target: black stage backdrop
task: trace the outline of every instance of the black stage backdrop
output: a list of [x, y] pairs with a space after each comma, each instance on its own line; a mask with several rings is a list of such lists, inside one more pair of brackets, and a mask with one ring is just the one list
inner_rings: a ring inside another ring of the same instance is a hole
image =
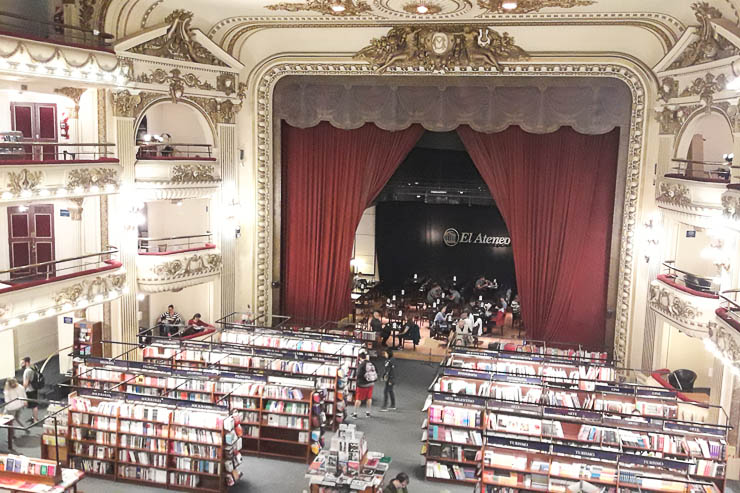
[[376, 209], [376, 248], [380, 278], [386, 288], [399, 288], [416, 273], [421, 277], [431, 277], [439, 281], [449, 280], [456, 275], [459, 284], [470, 284], [477, 275], [486, 275], [488, 279], [497, 279], [501, 291], [511, 288], [516, 292], [513, 255], [508, 231], [498, 208], [489, 206], [437, 205], [409, 202], [379, 202]]

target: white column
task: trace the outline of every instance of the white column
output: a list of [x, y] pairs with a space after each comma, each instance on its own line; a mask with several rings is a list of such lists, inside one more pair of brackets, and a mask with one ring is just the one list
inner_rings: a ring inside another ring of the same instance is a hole
[[[733, 153], [735, 157], [734, 160], [734, 165], [731, 171], [731, 183], [740, 183], [740, 130], [733, 133], [734, 142], [733, 140]], [[740, 106], [737, 107], [740, 109]]]
[[238, 207], [233, 206], [239, 202], [237, 194], [238, 186], [238, 155], [236, 129], [236, 124], [218, 124], [219, 158], [221, 170], [222, 185], [221, 190], [221, 208], [227, 215], [236, 215], [232, 218], [222, 216], [214, 219], [219, 222], [218, 227], [220, 234], [222, 260], [223, 262], [221, 275], [220, 296], [220, 317], [224, 316], [235, 311], [236, 287], [236, 264], [237, 248], [236, 229], [240, 224], [241, 217]]

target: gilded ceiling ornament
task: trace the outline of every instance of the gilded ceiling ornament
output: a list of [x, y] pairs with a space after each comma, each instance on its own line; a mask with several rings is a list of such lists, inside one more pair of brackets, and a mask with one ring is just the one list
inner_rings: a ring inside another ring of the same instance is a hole
[[340, 11], [331, 8], [336, 4], [334, 0], [305, 0], [305, 2], [283, 2], [265, 6], [270, 10], [282, 10], [291, 12], [310, 11], [335, 16], [354, 16], [372, 12], [372, 10], [369, 4], [364, 0], [339, 0], [344, 9]]
[[157, 276], [169, 279], [187, 276], [198, 275], [217, 271], [221, 266], [223, 257], [219, 254], [213, 254], [209, 253], [204, 255], [196, 253], [186, 258], [169, 261], [163, 263], [155, 266], [153, 270]]
[[151, 74], [141, 74], [135, 79], [137, 82], [155, 84], [153, 83], [163, 84], [168, 83], [170, 95], [173, 103], [177, 103], [184, 95], [185, 87], [189, 87], [206, 90], [212, 90], [213, 86], [207, 81], [203, 82], [194, 74], [190, 73], [182, 75], [180, 70], [176, 68], [168, 72], [159, 68], [152, 71]]
[[66, 186], [67, 190], [72, 191], [80, 186], [87, 191], [93, 186], [97, 186], [101, 188], [107, 185], [112, 185], [119, 186], [118, 172], [114, 169], [106, 168], [84, 168], [82, 169], [74, 169], [70, 171], [67, 177], [67, 182]]
[[173, 167], [170, 181], [178, 183], [209, 182], [218, 181], [219, 179], [216, 174], [214, 165], [200, 164], [185, 164], [183, 165], [177, 165]]
[[692, 8], [699, 23], [698, 39], [689, 44], [675, 61], [670, 65], [668, 69], [677, 69], [726, 58], [740, 54], [740, 50], [727, 40], [716, 33], [710, 20], [723, 18], [721, 12], [716, 8], [711, 6], [705, 1], [692, 3]]
[[114, 115], [120, 117], [128, 117], [132, 118], [136, 117], [145, 106], [154, 99], [161, 97], [161, 94], [152, 93], [143, 91], [137, 94], [132, 94], [127, 90], [122, 90], [124, 91], [113, 92]]
[[490, 13], [526, 13], [537, 12], [544, 8], [573, 8], [579, 6], [588, 6], [596, 3], [596, 0], [518, 0], [516, 9], [511, 10], [503, 8], [503, 0], [478, 0], [478, 7], [486, 10]]
[[24, 168], [19, 172], [8, 172], [8, 187], [11, 192], [17, 195], [25, 191], [29, 191], [31, 192], [35, 191], [41, 182], [42, 175], [42, 171], [30, 171]]
[[98, 276], [93, 279], [87, 279], [56, 292], [52, 297], [56, 304], [71, 303], [75, 303], [81, 300], [92, 300], [98, 295], [106, 295], [112, 290], [118, 290], [122, 289], [125, 283], [126, 277], [125, 273], [106, 276]]
[[165, 22], [169, 24], [167, 31], [164, 35], [132, 48], [132, 52], [153, 56], [213, 65], [226, 66], [223, 62], [217, 58], [208, 50], [194, 39], [190, 26], [193, 16], [192, 12], [177, 9], [165, 18]]
[[709, 110], [710, 112], [714, 94], [722, 91], [725, 89], [727, 82], [726, 77], [723, 73], [718, 76], [708, 72], [703, 78], [700, 77], [695, 79], [693, 83], [682, 91], [680, 95], [682, 97], [686, 97], [694, 95], [699, 96], [702, 101], [706, 104], [708, 112]]
[[664, 202], [680, 206], [688, 206], [692, 204], [690, 190], [686, 185], [675, 183], [665, 182], [661, 182], [659, 186], [659, 194], [656, 198], [656, 201]]
[[73, 100], [75, 104], [74, 109], [74, 113], [73, 118], [79, 118], [80, 101], [82, 96], [87, 89], [86, 88], [70, 87], [63, 87], [61, 88], [55, 88], [53, 92], [60, 94], [69, 98]]
[[456, 68], [474, 67], [494, 67], [500, 71], [499, 60], [519, 60], [528, 58], [528, 54], [514, 43], [514, 39], [507, 33], [502, 34], [487, 28], [476, 29], [470, 26], [456, 25], [417, 26], [393, 27], [385, 37], [372, 39], [369, 45], [356, 54], [353, 58], [370, 62], [380, 72], [384, 72], [390, 67], [422, 67], [426, 70], [434, 72], [445, 72], [452, 71]]

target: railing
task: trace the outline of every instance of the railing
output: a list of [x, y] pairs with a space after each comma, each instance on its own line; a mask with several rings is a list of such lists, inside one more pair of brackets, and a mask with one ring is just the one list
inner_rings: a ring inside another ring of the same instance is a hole
[[98, 271], [112, 269], [121, 265], [116, 259], [118, 252], [118, 248], [109, 246], [107, 251], [74, 257], [31, 264], [0, 271], [0, 293], [16, 290], [51, 281], [56, 281], [79, 276]]
[[81, 46], [110, 50], [113, 35], [97, 31], [60, 23], [28, 18], [12, 13], [0, 11], [0, 34], [6, 34], [26, 38], [63, 44]]
[[163, 142], [152, 143], [152, 142], [141, 141], [136, 143], [139, 147], [137, 154], [137, 159], [144, 160], [154, 160], [163, 159], [167, 160], [190, 159], [204, 159], [213, 160], [212, 153], [212, 144], [175, 143]]
[[152, 255], [168, 253], [174, 253], [193, 250], [212, 248], [213, 244], [211, 243], [212, 233], [205, 233], [207, 234], [157, 238], [143, 237], [138, 239], [138, 253], [144, 255]]
[[0, 142], [0, 165], [5, 164], [43, 162], [49, 163], [64, 162], [114, 160], [112, 149], [116, 145], [107, 143], [69, 143], [27, 141], [29, 142]]
[[664, 275], [674, 281], [681, 281], [685, 287], [692, 291], [705, 294], [717, 295], [719, 290], [719, 285], [715, 279], [698, 275], [679, 269], [673, 265], [676, 263], [672, 260], [661, 263], [665, 269]]
[[740, 289], [735, 289], [733, 290], [727, 290], [720, 293], [720, 308], [724, 308], [726, 311], [726, 315], [740, 325]]
[[699, 181], [726, 183], [730, 182], [731, 167], [731, 163], [726, 162], [700, 161], [681, 159], [674, 159], [671, 161], [677, 164], [673, 168], [674, 172], [664, 175], [667, 177], [675, 177], [689, 179]]

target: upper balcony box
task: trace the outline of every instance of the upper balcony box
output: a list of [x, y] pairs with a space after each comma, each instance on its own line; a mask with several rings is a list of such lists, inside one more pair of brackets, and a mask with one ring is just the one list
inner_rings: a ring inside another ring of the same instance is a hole
[[137, 153], [137, 160], [135, 170], [137, 189], [144, 192], [148, 199], [161, 200], [204, 197], [212, 194], [219, 188], [221, 181], [218, 164], [211, 145], [207, 144], [165, 143], [140, 142]]
[[27, 18], [10, 13], [0, 11], [0, 74], [6, 74], [14, 77], [63, 80], [84, 85], [101, 85], [105, 86], [123, 83], [128, 75], [128, 68], [119, 62], [110, 43], [112, 36], [108, 34], [73, 26], [36, 19]]
[[222, 265], [222, 256], [215, 244], [211, 243], [211, 234], [161, 238], [139, 238], [139, 253], [137, 259], [137, 280], [140, 291], [151, 293], [180, 290], [186, 287], [211, 281], [220, 274]]
[[121, 169], [118, 159], [112, 157], [112, 144], [78, 144], [39, 142], [9, 142], [17, 132], [7, 132], [0, 136], [0, 146], [0, 203], [27, 202], [34, 199], [48, 199], [54, 197], [79, 197], [118, 193]]
[[121, 263], [117, 258], [117, 250], [112, 248], [104, 252], [20, 266], [0, 272], [0, 328], [6, 328], [71, 311], [118, 298], [126, 291], [125, 284], [126, 275]]
[[719, 214], [722, 209], [722, 195], [725, 190], [730, 178], [730, 165], [725, 162], [705, 162], [685, 160], [673, 160], [676, 165], [673, 172], [669, 173], [658, 179], [656, 203], [661, 209], [686, 214], [711, 217]]
[[679, 269], [668, 263], [664, 263], [665, 272], [650, 284], [649, 307], [687, 335], [698, 337], [705, 337], [709, 334], [709, 326], [715, 322], [715, 311], [719, 306], [718, 286], [714, 279], [698, 276]]

